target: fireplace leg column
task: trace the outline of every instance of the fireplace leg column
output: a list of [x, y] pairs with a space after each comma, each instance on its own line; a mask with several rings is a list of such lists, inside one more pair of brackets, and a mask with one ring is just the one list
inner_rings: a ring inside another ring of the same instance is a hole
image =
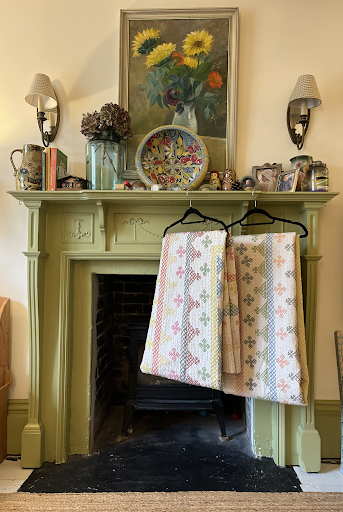
[[307, 226], [309, 233], [308, 238], [301, 240], [302, 243], [301, 250], [303, 257], [303, 287], [304, 293], [306, 346], [309, 377], [308, 400], [308, 405], [301, 408], [301, 422], [297, 431], [297, 448], [300, 467], [307, 472], [316, 472], [320, 471], [321, 459], [321, 441], [320, 436], [315, 427], [314, 400], [314, 370], [316, 315], [317, 307], [317, 284], [318, 262], [321, 258], [318, 254], [318, 212], [322, 205], [313, 203], [309, 204], [304, 203], [303, 207], [301, 211], [302, 217], [302, 222]]
[[321, 464], [321, 441], [320, 436], [315, 427], [314, 394], [314, 363], [315, 349], [314, 345], [315, 339], [316, 311], [317, 299], [316, 295], [317, 289], [317, 267], [320, 256], [315, 257], [305, 256], [306, 260], [307, 273], [306, 282], [306, 318], [305, 325], [306, 335], [307, 355], [309, 374], [308, 405], [301, 408], [301, 423], [297, 429], [299, 466], [306, 472], [319, 472]]
[[41, 418], [42, 376], [42, 355], [44, 306], [44, 272], [46, 253], [41, 251], [45, 246], [45, 211], [40, 202], [29, 205], [29, 246], [26, 255], [28, 259], [28, 296], [29, 330], [29, 358], [30, 362], [29, 377], [29, 398], [28, 421], [22, 433], [22, 441], [21, 460], [23, 468], [39, 468], [45, 460], [45, 428]]
[[28, 276], [29, 302], [28, 306], [29, 312], [29, 340], [30, 362], [29, 385], [29, 401], [28, 422], [23, 431], [22, 436], [22, 450], [21, 455], [22, 467], [27, 468], [33, 468], [40, 467], [44, 461], [44, 449], [45, 445], [44, 426], [41, 420], [41, 387], [42, 333], [39, 319], [43, 318], [42, 311], [38, 314], [42, 302], [39, 297], [38, 284], [38, 274], [43, 271], [44, 261], [40, 261], [43, 255], [34, 256], [26, 254], [28, 257]]

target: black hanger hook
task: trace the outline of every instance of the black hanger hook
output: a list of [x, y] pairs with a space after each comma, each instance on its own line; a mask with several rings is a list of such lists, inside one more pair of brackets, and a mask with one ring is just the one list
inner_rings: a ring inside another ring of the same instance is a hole
[[[252, 209], [246, 212], [244, 216], [240, 219], [228, 225], [227, 224], [227, 228], [231, 228], [233, 226], [238, 224], [243, 227], [253, 225], [261, 225], [274, 224], [275, 221], [278, 221], [287, 223], [301, 227], [304, 233], [299, 238], [306, 238], [308, 235], [308, 231], [305, 225], [299, 222], [295, 221], [287, 220], [289, 219], [275, 217], [269, 214], [266, 210], [256, 207], [256, 200], [255, 202], [255, 207]], [[270, 222], [257, 222], [242, 224], [243, 221], [249, 216], [257, 213], [265, 215], [266, 217], [270, 219]]]

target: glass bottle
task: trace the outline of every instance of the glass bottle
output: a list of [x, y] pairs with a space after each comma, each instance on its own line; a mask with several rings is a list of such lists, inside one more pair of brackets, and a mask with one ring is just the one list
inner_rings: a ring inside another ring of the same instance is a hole
[[309, 168], [308, 172], [309, 176], [308, 183], [308, 192], [314, 192], [318, 191], [323, 192], [328, 192], [329, 188], [329, 172], [325, 164], [320, 161], [315, 161]]
[[309, 167], [313, 162], [312, 156], [308, 155], [298, 155], [290, 159], [291, 164], [291, 169], [299, 169], [299, 176], [297, 186], [295, 190], [305, 192], [308, 188], [308, 178], [307, 174]]
[[93, 139], [86, 144], [86, 170], [87, 188], [93, 190], [114, 190], [116, 183], [123, 183], [124, 161], [124, 151], [123, 147], [117, 140], [113, 140], [117, 137], [109, 132], [111, 130], [104, 130], [99, 135], [99, 139]]

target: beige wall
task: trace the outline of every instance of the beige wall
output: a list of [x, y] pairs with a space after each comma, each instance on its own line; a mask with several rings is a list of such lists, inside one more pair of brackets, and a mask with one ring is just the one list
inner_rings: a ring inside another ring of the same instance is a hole
[[[127, 0], [57, 0], [53, 3], [42, 0], [2, 0], [0, 42], [1, 52], [0, 115], [0, 206], [1, 224], [0, 233], [1, 295], [10, 297], [12, 302], [12, 355], [11, 366], [14, 382], [10, 392], [10, 398], [28, 398], [28, 338], [26, 284], [26, 260], [22, 253], [27, 247], [27, 210], [5, 192], [14, 188], [14, 178], [9, 159], [10, 151], [27, 143], [40, 143], [34, 108], [25, 102], [24, 97], [34, 74], [40, 72], [50, 75], [62, 106], [62, 120], [56, 144], [68, 155], [72, 174], [85, 176], [84, 153], [85, 138], [79, 133], [82, 114], [98, 109], [105, 103], [118, 100], [119, 44], [119, 9], [156, 8], [156, 2], [151, 0], [131, 2]], [[272, 162], [282, 163], [284, 169], [290, 168], [289, 159], [297, 154], [308, 154], [327, 163], [330, 173], [330, 190], [342, 192], [343, 89], [343, 68], [341, 64], [343, 45], [343, 2], [334, 0], [236, 0], [230, 4], [222, 0], [216, 0], [217, 7], [239, 7], [240, 13], [237, 155], [237, 174], [241, 176], [250, 172], [252, 166]], [[342, 196], [333, 200], [320, 214], [320, 252], [324, 257], [320, 263], [316, 368], [316, 399], [339, 399], [333, 337], [333, 330], [343, 329], [343, 267], [341, 258], [343, 219]], [[311, 112], [311, 124], [303, 151], [299, 153], [289, 138], [285, 122], [287, 102], [298, 77], [303, 74], [313, 74], [316, 78], [323, 104]], [[173, 8], [209, 7], [214, 4], [208, 0], [174, 0]]]

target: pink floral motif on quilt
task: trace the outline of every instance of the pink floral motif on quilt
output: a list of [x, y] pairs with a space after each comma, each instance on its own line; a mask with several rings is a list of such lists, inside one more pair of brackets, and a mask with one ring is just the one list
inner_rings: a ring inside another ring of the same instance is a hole
[[224, 231], [206, 232], [168, 234], [163, 241], [161, 259], [148, 335], [141, 367], [142, 372], [164, 377], [186, 383], [222, 390], [226, 393], [290, 404], [307, 405], [308, 378], [301, 284], [299, 238], [295, 233], [247, 235], [230, 238]]
[[168, 234], [164, 239], [153, 307], [146, 345], [141, 366], [143, 372], [187, 383], [215, 389], [222, 389], [222, 372], [237, 373], [241, 370], [237, 287], [235, 277], [235, 263], [231, 237], [227, 237], [225, 231]]

